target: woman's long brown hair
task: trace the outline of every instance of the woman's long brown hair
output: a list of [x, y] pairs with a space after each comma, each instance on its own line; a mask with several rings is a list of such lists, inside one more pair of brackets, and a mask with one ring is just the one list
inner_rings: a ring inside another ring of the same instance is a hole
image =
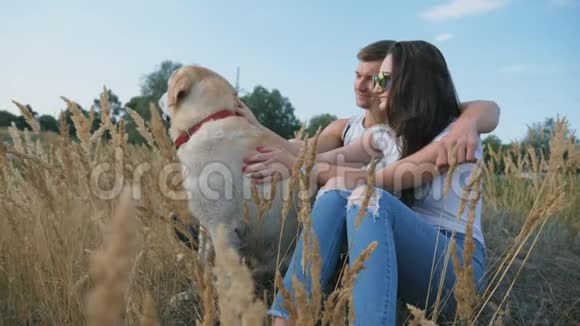
[[[392, 80], [387, 101], [386, 114], [387, 122], [393, 130], [400, 141], [402, 159], [416, 152], [431, 142], [439, 134], [456, 118], [460, 115], [460, 105], [454, 85], [445, 60], [441, 52], [433, 45], [424, 41], [406, 41], [394, 43], [389, 52], [392, 62]], [[414, 189], [408, 189], [402, 191], [402, 199], [407, 205], [412, 206], [414, 199]]]

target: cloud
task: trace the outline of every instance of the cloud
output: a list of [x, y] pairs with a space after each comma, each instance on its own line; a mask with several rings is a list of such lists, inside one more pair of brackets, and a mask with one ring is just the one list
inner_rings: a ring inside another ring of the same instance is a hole
[[441, 33], [443, 34], [438, 34], [435, 38], [436, 41], [439, 42], [444, 42], [449, 40], [453, 38], [453, 35], [449, 33]]
[[[509, 4], [510, 0], [453, 0], [447, 3], [436, 6], [420, 14], [423, 19], [430, 21], [442, 21], [461, 18], [465, 16], [483, 13], [503, 8]], [[565, 0], [557, 0], [560, 1], [567, 1]]]
[[579, 5], [580, 3], [580, 1], [578, 0], [550, 0], [550, 3], [560, 7], [575, 7]]

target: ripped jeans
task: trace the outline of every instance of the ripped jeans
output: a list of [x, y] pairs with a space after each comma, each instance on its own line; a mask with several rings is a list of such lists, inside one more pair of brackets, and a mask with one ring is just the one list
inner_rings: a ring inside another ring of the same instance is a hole
[[[329, 189], [321, 190], [312, 209], [312, 227], [310, 232], [314, 232], [318, 240], [322, 262], [319, 284], [323, 290], [335, 272], [340, 255], [341, 246], [346, 240], [349, 248], [349, 262], [351, 266], [362, 251], [374, 241], [378, 241], [378, 245], [364, 264], [365, 268], [357, 275], [353, 291], [353, 303], [355, 315], [355, 325], [395, 325], [396, 319], [398, 295], [405, 302], [421, 308], [431, 307], [435, 300], [444, 268], [445, 257], [450, 241], [451, 232], [425, 222], [421, 216], [409, 208], [395, 197], [377, 187], [359, 226], [355, 226], [355, 220], [364, 197], [365, 187], [360, 187], [352, 192], [338, 189]], [[284, 278], [284, 287], [291, 293], [293, 300], [292, 273], [303, 284], [309, 297], [311, 289], [310, 267], [306, 271], [306, 276], [302, 271], [301, 260], [303, 248], [303, 235], [301, 235]], [[441, 297], [442, 313], [447, 315], [454, 312], [455, 302], [452, 291], [455, 280], [451, 259], [449, 259], [444, 278]], [[475, 281], [480, 292], [484, 285], [485, 257], [483, 245], [475, 240], [476, 247], [473, 259], [473, 268]], [[281, 305], [283, 299], [278, 293], [268, 314], [288, 319], [288, 313]], [[455, 236], [459, 261], [463, 264], [462, 258], [464, 234], [457, 232]]]

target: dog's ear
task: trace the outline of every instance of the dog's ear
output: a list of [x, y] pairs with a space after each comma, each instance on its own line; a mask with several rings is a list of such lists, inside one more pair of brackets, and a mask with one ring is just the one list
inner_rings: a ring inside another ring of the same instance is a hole
[[187, 97], [193, 86], [194, 82], [193, 75], [186, 73], [178, 73], [175, 77], [171, 79], [168, 92], [167, 101], [167, 107], [173, 108], [178, 105], [180, 101]]

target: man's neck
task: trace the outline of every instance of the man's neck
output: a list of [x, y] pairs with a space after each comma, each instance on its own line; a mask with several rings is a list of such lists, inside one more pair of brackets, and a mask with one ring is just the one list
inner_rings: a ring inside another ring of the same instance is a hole
[[365, 111], [365, 118], [363, 122], [364, 127], [367, 128], [371, 127], [378, 124], [384, 124], [386, 121], [386, 117], [385, 113], [378, 108], [371, 108]]

